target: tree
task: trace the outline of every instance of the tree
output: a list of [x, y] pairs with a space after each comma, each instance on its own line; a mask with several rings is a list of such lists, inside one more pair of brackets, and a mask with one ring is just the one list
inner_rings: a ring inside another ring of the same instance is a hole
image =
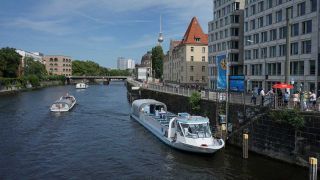
[[199, 114], [200, 112], [200, 105], [201, 97], [200, 93], [196, 92], [193, 92], [189, 98], [189, 103], [191, 107], [193, 115], [194, 114]]
[[153, 48], [152, 49], [152, 57], [151, 55], [152, 63], [152, 68], [154, 75], [154, 77], [160, 79], [162, 78], [163, 70], [163, 62], [164, 56], [162, 47], [158, 45], [159, 46], [157, 46]]
[[27, 57], [23, 60], [25, 61], [24, 74], [26, 76], [34, 75], [38, 77], [39, 78], [41, 78], [47, 75], [47, 72], [44, 65], [41, 63], [37, 61], [34, 61], [34, 59], [30, 57]]
[[0, 77], [17, 77], [17, 73], [19, 66], [21, 58], [21, 56], [16, 52], [14, 48], [11, 48], [7, 47], [5, 48], [1, 48], [0, 51]]

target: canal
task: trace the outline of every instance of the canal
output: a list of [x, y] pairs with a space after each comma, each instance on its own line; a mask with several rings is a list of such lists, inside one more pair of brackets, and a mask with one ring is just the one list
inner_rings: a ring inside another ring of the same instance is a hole
[[[229, 146], [213, 155], [198, 155], [174, 150], [162, 143], [139, 124], [130, 118], [130, 105], [127, 100], [126, 89], [123, 82], [113, 82], [108, 86], [94, 85], [85, 90], [76, 90], [74, 86], [61, 86], [26, 92], [13, 95], [0, 96], [0, 179], [201, 179], [308, 179], [308, 170], [303, 168], [272, 160], [249, 152], [249, 159], [245, 160], [241, 158], [241, 149]], [[74, 95], [78, 103], [72, 111], [59, 114], [50, 112], [49, 108], [52, 103], [67, 92]]]

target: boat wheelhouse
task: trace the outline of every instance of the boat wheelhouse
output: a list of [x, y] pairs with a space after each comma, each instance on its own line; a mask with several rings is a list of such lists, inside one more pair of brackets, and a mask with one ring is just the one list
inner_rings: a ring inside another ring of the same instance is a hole
[[85, 83], [77, 83], [76, 86], [77, 89], [84, 89], [88, 88], [88, 85]]
[[76, 100], [74, 96], [67, 94], [64, 96], [60, 97], [60, 99], [53, 103], [50, 109], [53, 112], [64, 112], [68, 111], [73, 108], [76, 103]]
[[167, 111], [167, 107], [164, 103], [151, 99], [141, 99], [139, 100], [135, 100], [132, 104], [132, 112], [131, 117], [136, 120], [161, 140], [168, 145], [177, 149], [191, 152], [202, 153], [213, 153], [220, 149], [224, 146], [224, 141], [221, 139], [214, 138], [211, 133], [209, 119], [205, 117], [199, 116], [192, 116], [187, 113], [178, 113], [177, 115]]

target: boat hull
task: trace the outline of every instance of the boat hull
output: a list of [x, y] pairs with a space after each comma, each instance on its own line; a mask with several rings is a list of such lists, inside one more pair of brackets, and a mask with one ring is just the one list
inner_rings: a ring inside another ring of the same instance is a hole
[[50, 111], [53, 112], [67, 112], [71, 110], [74, 106], [76, 104], [76, 100], [75, 99], [74, 104], [73, 102], [69, 108], [59, 108], [61, 109], [57, 108], [50, 108]]
[[179, 150], [191, 152], [196, 153], [211, 154], [222, 148], [224, 145], [223, 141], [221, 145], [221, 146], [216, 147], [214, 148], [204, 147], [200, 147], [194, 146], [179, 142], [172, 141], [172, 140], [164, 136], [164, 133], [158, 129], [153, 127], [153, 126], [145, 122], [145, 120], [143, 120], [136, 116], [132, 114], [131, 117], [132, 118], [137, 121], [147, 129], [154, 135], [167, 145]]

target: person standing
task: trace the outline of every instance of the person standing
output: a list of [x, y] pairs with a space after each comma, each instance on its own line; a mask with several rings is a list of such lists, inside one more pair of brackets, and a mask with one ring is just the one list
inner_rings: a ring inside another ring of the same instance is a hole
[[289, 91], [285, 91], [284, 98], [284, 106], [287, 107], [288, 105], [288, 101], [289, 103], [290, 96], [288, 92]]
[[265, 105], [264, 104], [265, 93], [263, 87], [260, 92], [261, 98], [261, 106]]
[[312, 91], [310, 97], [309, 96], [310, 100], [310, 105], [312, 110], [313, 109], [314, 111], [316, 104], [316, 93], [315, 95], [314, 91]]

